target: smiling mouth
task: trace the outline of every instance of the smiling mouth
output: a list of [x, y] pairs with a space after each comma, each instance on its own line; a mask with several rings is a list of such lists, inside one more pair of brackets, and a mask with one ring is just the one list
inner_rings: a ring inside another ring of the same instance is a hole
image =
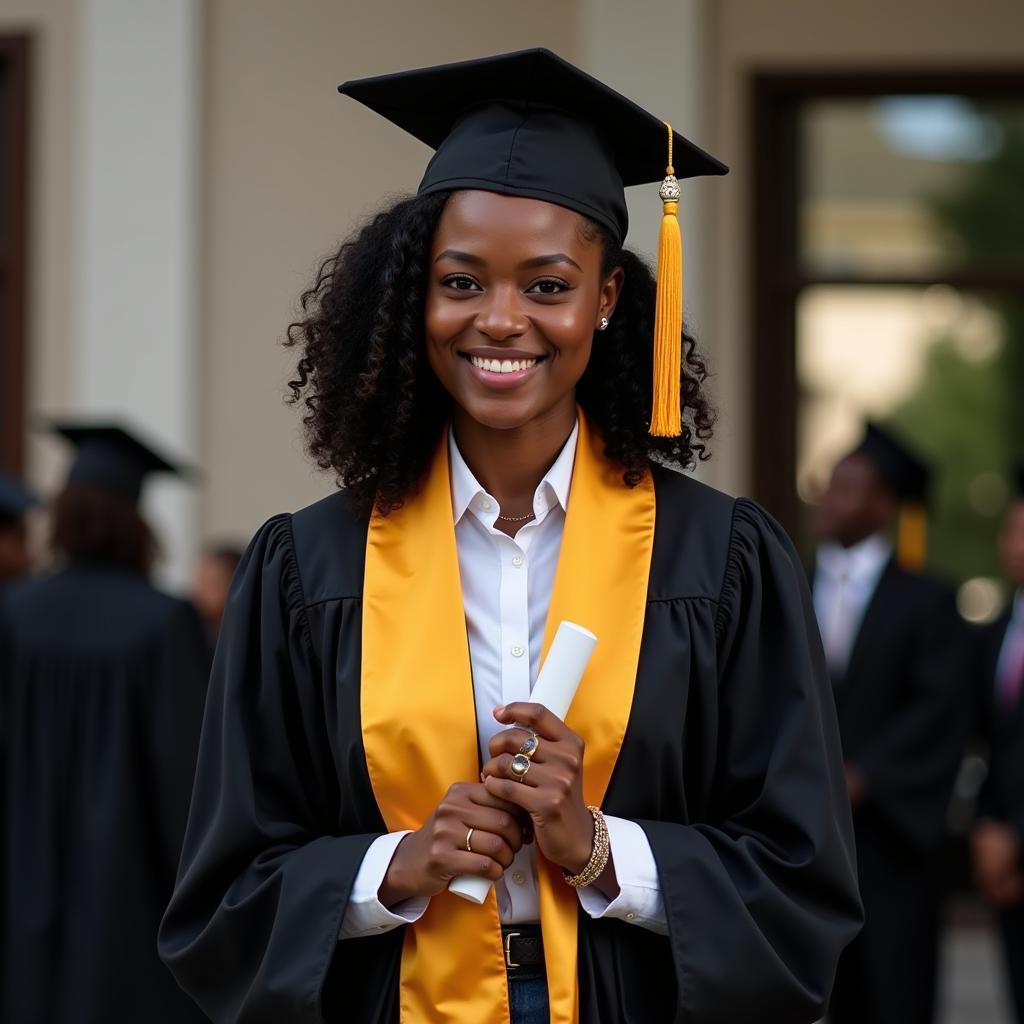
[[502, 359], [483, 357], [468, 353], [459, 353], [462, 358], [471, 363], [476, 369], [497, 374], [510, 374], [532, 369], [545, 359], [545, 355], [529, 358]]

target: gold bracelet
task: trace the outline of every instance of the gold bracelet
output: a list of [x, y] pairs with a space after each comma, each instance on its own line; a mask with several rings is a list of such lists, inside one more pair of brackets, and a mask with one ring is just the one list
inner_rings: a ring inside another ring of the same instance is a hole
[[575, 888], [582, 888], [593, 884], [600, 876], [606, 868], [610, 854], [610, 846], [609, 835], [605, 819], [600, 809], [594, 806], [587, 806], [594, 819], [594, 836], [592, 853], [585, 867], [577, 874], [571, 875], [563, 869], [563, 875], [567, 884]]

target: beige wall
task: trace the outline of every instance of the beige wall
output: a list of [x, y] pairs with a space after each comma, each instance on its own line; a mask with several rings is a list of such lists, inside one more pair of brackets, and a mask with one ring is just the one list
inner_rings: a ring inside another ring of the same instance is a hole
[[[687, 310], [713, 359], [715, 393], [723, 414], [707, 479], [729, 490], [744, 490], [749, 480], [749, 346], [757, 331], [747, 320], [749, 226], [746, 80], [755, 69], [1024, 63], [1024, 7], [1016, 0], [977, 0], [973, 3], [866, 0], [854, 6], [807, 0], [640, 0], [625, 7], [610, 0], [524, 0], [513, 5], [484, 5], [463, 0], [361, 2], [348, 0], [205, 0], [202, 30], [202, 96], [199, 357], [194, 399], [201, 459], [206, 471], [199, 518], [201, 536], [246, 535], [277, 510], [298, 507], [330, 489], [332, 481], [310, 468], [302, 452], [296, 411], [282, 403], [292, 357], [278, 345], [301, 292], [323, 256], [385, 195], [414, 188], [428, 151], [334, 90], [342, 78], [540, 44], [553, 48], [664, 114], [734, 168], [730, 176], [687, 189]], [[34, 32], [30, 338], [30, 414], [64, 409], [74, 396], [70, 379], [76, 159], [75, 97], [81, 6], [76, 0], [0, 0], [0, 31], [25, 28]], [[52, 484], [61, 462], [54, 445], [33, 442], [29, 467], [38, 485]], [[650, 249], [654, 232], [642, 196], [634, 195], [634, 246]]]
[[293, 357], [277, 344], [320, 257], [331, 251], [357, 220], [376, 207], [387, 194], [414, 190], [430, 151], [334, 90], [343, 79], [542, 44], [576, 59], [578, 4], [567, 0], [519, 0], [513, 5], [488, 5], [462, 0], [425, 3], [357, 3], [316, 0], [210, 0], [207, 9], [205, 126], [202, 427], [207, 472], [201, 519], [206, 536], [249, 533], [269, 514], [299, 507], [331, 489], [330, 477], [315, 473], [302, 454], [296, 411], [283, 405], [284, 386]]
[[741, 492], [750, 482], [750, 346], [756, 344], [757, 326], [749, 322], [748, 254], [750, 245], [749, 113], [747, 99], [748, 76], [757, 70], [788, 69], [989, 67], [995, 65], [1024, 67], [1024, 5], [1018, 0], [864, 0], [854, 4], [824, 3], [820, 0], [715, 0], [709, 6], [713, 61], [711, 145], [733, 169], [715, 195], [712, 270], [715, 288], [713, 356], [717, 374], [716, 393], [724, 414], [717, 441], [713, 481], [727, 489]]

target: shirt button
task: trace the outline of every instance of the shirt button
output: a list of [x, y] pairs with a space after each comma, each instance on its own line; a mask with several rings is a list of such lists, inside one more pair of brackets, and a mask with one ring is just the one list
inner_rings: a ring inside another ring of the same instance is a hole
[[633, 912], [628, 912], [625, 916], [627, 920], [631, 921], [636, 919], [637, 915]]
[[481, 499], [480, 505], [483, 510], [488, 511], [492, 508], [492, 502], [488, 499]]
[[513, 882], [517, 885], [521, 885], [525, 884], [526, 879], [524, 873], [520, 871], [516, 871], [512, 877]]
[[526, 652], [523, 646], [517, 644], [511, 647], [511, 654], [515, 657], [520, 657]]
[[514, 567], [520, 567], [524, 564], [524, 560], [523, 555], [517, 554], [512, 557], [511, 561]]

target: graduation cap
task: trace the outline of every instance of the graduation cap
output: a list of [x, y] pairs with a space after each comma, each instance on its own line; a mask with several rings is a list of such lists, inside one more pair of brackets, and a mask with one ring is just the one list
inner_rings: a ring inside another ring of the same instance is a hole
[[19, 480], [11, 475], [0, 470], [0, 525], [13, 523], [21, 519], [32, 508], [40, 504], [39, 499], [31, 492], [24, 487]]
[[901, 503], [897, 550], [897, 557], [900, 564], [908, 570], [919, 571], [924, 567], [926, 548], [926, 510], [932, 473], [928, 464], [891, 433], [874, 423], [867, 423], [863, 440], [853, 453], [868, 457], [875, 466], [884, 484]]
[[85, 483], [101, 487], [134, 501], [138, 500], [144, 479], [151, 473], [167, 473], [179, 476], [188, 475], [188, 469], [165, 458], [124, 428], [115, 424], [89, 424], [63, 421], [51, 424], [51, 429], [75, 445], [77, 450], [69, 471], [68, 483]]
[[607, 228], [620, 245], [629, 228], [624, 187], [659, 181], [664, 214], [659, 239], [657, 305], [656, 309], [654, 398], [650, 432], [656, 436], [678, 436], [681, 432], [680, 380], [682, 313], [682, 250], [677, 216], [681, 177], [727, 174], [727, 167], [673, 130], [670, 125], [550, 51], [540, 48], [345, 82], [337, 88], [435, 149], [419, 187], [419, 194], [458, 189], [477, 189], [544, 200], [579, 212]]

